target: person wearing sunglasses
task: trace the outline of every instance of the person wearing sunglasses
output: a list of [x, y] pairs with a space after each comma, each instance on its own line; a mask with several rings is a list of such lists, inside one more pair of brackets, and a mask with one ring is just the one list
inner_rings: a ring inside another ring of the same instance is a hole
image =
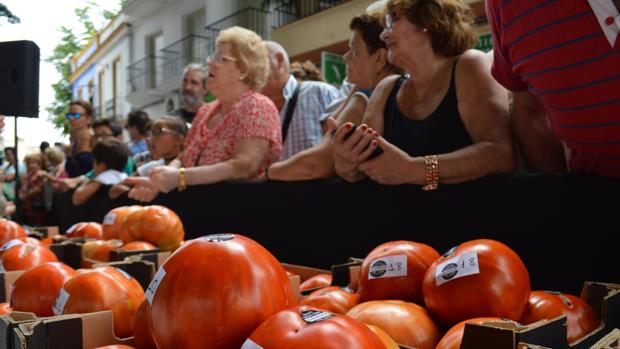
[[93, 109], [90, 103], [82, 100], [71, 101], [69, 112], [65, 115], [69, 122], [70, 132], [71, 150], [70, 155], [67, 159], [65, 166], [66, 170], [70, 178], [78, 177], [87, 173], [92, 169], [92, 159], [93, 131], [92, 127], [93, 119]]
[[201, 107], [193, 121], [184, 143], [184, 152], [167, 166], [162, 166], [152, 169], [147, 180], [143, 177], [139, 179], [131, 178], [128, 183], [136, 186], [129, 193], [129, 197], [142, 201], [151, 201], [160, 192], [168, 192], [174, 189], [184, 190], [187, 186], [214, 183], [229, 180], [256, 179], [267, 166], [278, 159], [282, 151], [282, 143], [278, 110], [270, 99], [259, 93], [267, 80], [269, 63], [267, 49], [262, 39], [253, 31], [236, 26], [221, 31], [216, 40], [216, 51], [208, 59], [209, 76], [207, 89], [218, 99]]

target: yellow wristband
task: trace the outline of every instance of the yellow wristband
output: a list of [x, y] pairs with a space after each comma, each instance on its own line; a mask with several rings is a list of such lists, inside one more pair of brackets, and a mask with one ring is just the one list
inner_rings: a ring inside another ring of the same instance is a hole
[[179, 170], [179, 176], [178, 191], [184, 191], [187, 187], [186, 179], [185, 174], [185, 168], [183, 167], [182, 166]]

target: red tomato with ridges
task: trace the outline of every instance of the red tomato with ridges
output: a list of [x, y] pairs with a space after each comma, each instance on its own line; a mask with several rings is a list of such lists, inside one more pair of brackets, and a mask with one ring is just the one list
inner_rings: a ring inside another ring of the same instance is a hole
[[464, 320], [484, 316], [505, 318], [518, 321], [522, 314], [530, 294], [530, 281], [527, 269], [517, 254], [507, 246], [497, 241], [485, 239], [467, 241], [451, 251], [451, 253], [434, 262], [425, 275], [423, 287], [425, 303], [428, 309], [438, 320], [447, 325], [453, 325]]
[[120, 248], [123, 250], [130, 251], [153, 250], [157, 248], [156, 246], [148, 242], [142, 241], [134, 241], [127, 243]]
[[133, 212], [142, 208], [142, 206], [136, 205], [130, 206], [123, 206], [115, 208], [109, 211], [104, 217], [102, 227], [103, 233], [103, 237], [105, 240], [116, 239], [121, 239], [120, 234], [123, 228], [123, 225], [128, 216]]
[[0, 246], [13, 239], [18, 238], [26, 237], [27, 235], [23, 227], [17, 223], [0, 217]]
[[37, 244], [31, 243], [26, 243], [22, 244], [16, 245], [3, 252], [0, 258], [1, 262], [0, 267], [4, 270], [9, 271], [22, 270], [26, 270], [39, 265], [49, 262], [58, 262], [56, 255], [47, 247], [38, 243]]
[[249, 238], [235, 234], [217, 234], [203, 237], [187, 242], [165, 261], [147, 290], [147, 299], [152, 299], [150, 329], [159, 349], [174, 348], [223, 348], [238, 348], [256, 327], [271, 315], [296, 303], [296, 299], [285, 271], [279, 262], [263, 247]]
[[181, 244], [184, 238], [184, 231], [182, 223], [180, 219], [175, 212], [163, 206], [155, 205], [142, 207], [130, 213], [126, 219], [119, 234], [124, 243], [135, 241], [147, 241], [157, 246], [164, 251], [171, 251], [177, 249]]
[[68, 229], [65, 235], [68, 238], [91, 238], [99, 240], [103, 238], [103, 230], [102, 225], [96, 222], [81, 222], [73, 225]]
[[351, 308], [359, 303], [359, 295], [348, 289], [337, 286], [331, 286], [316, 290], [310, 294], [302, 298], [299, 303], [301, 305], [305, 305], [314, 307], [338, 314], [344, 314]]
[[461, 344], [464, 331], [465, 325], [469, 323], [472, 324], [482, 324], [486, 322], [495, 321], [501, 321], [502, 319], [495, 317], [482, 317], [478, 318], [475, 318], [463, 321], [455, 325], [446, 332], [438, 344], [437, 343], [436, 349], [460, 349]]
[[425, 244], [409, 241], [392, 241], [380, 245], [371, 251], [364, 260], [360, 272], [358, 293], [362, 302], [372, 300], [395, 299], [415, 302], [420, 305], [423, 301], [422, 284], [426, 272], [432, 263], [440, 257], [439, 253], [431, 247]]
[[332, 281], [332, 276], [329, 274], [322, 273], [313, 276], [309, 278], [302, 282], [299, 286], [300, 291], [310, 290], [310, 289], [326, 287], [330, 286]]
[[158, 349], [155, 343], [152, 335], [149, 329], [150, 310], [150, 306], [146, 298], [145, 298], [140, 305], [135, 315], [134, 320], [134, 342], [137, 348], [142, 349]]
[[385, 345], [386, 349], [400, 349], [400, 346], [384, 331], [378, 327], [376, 326], [365, 324], [365, 325], [375, 333], [383, 343]]
[[52, 308], [61, 288], [66, 281], [76, 274], [74, 269], [60, 262], [50, 262], [32, 268], [24, 272], [12, 285], [11, 298], [11, 305], [15, 311], [31, 312], [40, 317], [54, 316]]
[[255, 348], [252, 342], [264, 348], [310, 348], [333, 349], [385, 349], [385, 345], [375, 333], [363, 324], [347, 316], [332, 314], [317, 308], [305, 306], [297, 306], [281, 311], [270, 317], [259, 326], [254, 331], [240, 349]]
[[408, 346], [419, 349], [434, 349], [440, 338], [440, 333], [430, 314], [422, 307], [413, 303], [396, 300], [383, 300], [379, 301], [371, 301], [359, 304], [348, 311], [347, 315], [363, 323], [376, 326], [380, 328], [399, 344]]
[[583, 337], [599, 327], [601, 322], [599, 317], [592, 307], [580, 298], [569, 294], [555, 293], [543, 291], [532, 291], [524, 312], [520, 320], [524, 324], [530, 324], [545, 319], [550, 320], [563, 315], [567, 315], [567, 338], [569, 343], [572, 343]]

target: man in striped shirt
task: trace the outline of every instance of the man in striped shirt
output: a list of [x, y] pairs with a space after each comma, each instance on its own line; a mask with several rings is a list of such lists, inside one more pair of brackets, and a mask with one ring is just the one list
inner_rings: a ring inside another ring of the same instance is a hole
[[552, 172], [566, 169], [565, 152], [568, 159], [568, 170], [620, 178], [620, 39], [618, 35], [620, 29], [619, 0], [486, 0], [487, 14], [492, 31], [494, 43], [494, 63], [491, 72], [498, 82], [514, 93], [512, 121], [520, 146], [531, 170], [543, 172]]

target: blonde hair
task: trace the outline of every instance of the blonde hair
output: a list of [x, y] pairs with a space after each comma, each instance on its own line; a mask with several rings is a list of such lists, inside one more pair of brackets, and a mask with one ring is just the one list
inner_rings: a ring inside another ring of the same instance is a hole
[[269, 71], [269, 67], [268, 52], [265, 43], [259, 35], [252, 31], [238, 26], [234, 26], [220, 32], [216, 40], [216, 46], [223, 44], [230, 44], [233, 57], [237, 59], [236, 64], [242, 70], [246, 70], [248, 74], [243, 81], [254, 90], [260, 91], [266, 82]]
[[27, 164], [32, 161], [34, 161], [38, 162], [40, 167], [43, 168], [44, 166], [44, 161], [43, 154], [39, 152], [35, 152], [37, 153], [32, 153], [25, 156], [24, 161], [25, 164]]
[[63, 162], [65, 159], [65, 153], [56, 147], [49, 147], [45, 150], [44, 154], [51, 162], [55, 164], [59, 164]]
[[459, 0], [389, 0], [386, 7], [386, 13], [394, 13], [405, 14], [408, 20], [420, 28], [427, 28], [434, 52], [445, 57], [457, 56], [472, 48], [477, 39], [473, 27], [473, 14], [469, 6], [464, 4]]

